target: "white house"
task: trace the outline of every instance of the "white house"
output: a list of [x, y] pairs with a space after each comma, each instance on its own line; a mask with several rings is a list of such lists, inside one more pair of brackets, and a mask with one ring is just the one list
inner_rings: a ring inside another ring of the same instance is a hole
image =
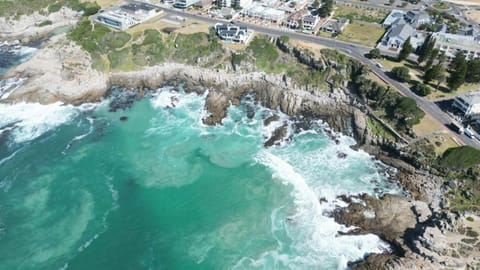
[[460, 94], [455, 97], [453, 104], [453, 106], [457, 108], [464, 113], [465, 117], [471, 120], [475, 120], [479, 121], [480, 119], [480, 90], [478, 90], [474, 92], [472, 91], [465, 93]]
[[256, 18], [263, 20], [274, 22], [278, 22], [282, 21], [285, 15], [285, 12], [277, 9], [262, 5], [257, 3], [253, 3], [247, 7], [242, 10], [242, 15], [245, 16]]
[[217, 23], [215, 26], [215, 30], [220, 39], [228, 43], [246, 43], [249, 37], [251, 36], [252, 32], [248, 30], [246, 26], [238, 26], [233, 24], [229, 24]]
[[218, 6], [225, 7], [239, 7], [243, 8], [248, 6], [252, 4], [253, 1], [251, 0], [217, 0], [216, 2]]
[[175, 0], [174, 5], [175, 7], [180, 8], [187, 8], [194, 5], [194, 4], [198, 4], [196, 3], [200, 1], [198, 0]]
[[319, 21], [319, 17], [317, 16], [311, 15], [307, 15], [302, 18], [303, 29], [308, 30], [313, 30], [316, 26]]

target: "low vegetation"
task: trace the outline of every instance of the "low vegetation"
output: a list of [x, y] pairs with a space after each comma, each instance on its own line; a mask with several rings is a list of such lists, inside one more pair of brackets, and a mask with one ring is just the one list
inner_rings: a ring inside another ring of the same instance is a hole
[[451, 148], [446, 151], [440, 160], [440, 165], [447, 167], [460, 168], [469, 168], [476, 165], [480, 164], [480, 151], [472, 147], [468, 146], [460, 146], [462, 147]]
[[83, 2], [79, 0], [54, 0], [56, 1], [48, 0], [0, 0], [0, 17], [12, 17], [17, 18], [22, 15], [28, 15], [33, 13], [38, 12], [42, 14], [46, 14], [56, 12], [60, 10], [64, 6], [68, 7], [74, 10], [84, 12], [84, 15], [88, 16], [96, 13], [101, 7], [95, 2]]
[[372, 23], [381, 23], [388, 13], [387, 12], [374, 9], [370, 9], [340, 4], [335, 7], [335, 17], [341, 17], [346, 18], [352, 21], [354, 20], [358, 21], [362, 21]]

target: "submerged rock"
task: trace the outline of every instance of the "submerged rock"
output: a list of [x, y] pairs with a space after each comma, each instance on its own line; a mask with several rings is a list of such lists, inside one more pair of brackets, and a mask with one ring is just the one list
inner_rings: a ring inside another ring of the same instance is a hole
[[278, 145], [284, 140], [288, 133], [288, 127], [287, 123], [276, 129], [275, 130], [272, 135], [268, 140], [264, 142], [264, 146], [266, 147], [270, 147], [274, 145]]
[[280, 118], [278, 115], [273, 115], [265, 119], [263, 123], [265, 125], [263, 126], [267, 126], [271, 124], [269, 123], [275, 122], [281, 119]]

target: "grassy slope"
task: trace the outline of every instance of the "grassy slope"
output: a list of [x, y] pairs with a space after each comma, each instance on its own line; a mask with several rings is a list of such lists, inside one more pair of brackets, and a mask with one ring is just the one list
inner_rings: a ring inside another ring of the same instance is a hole
[[464, 168], [468, 168], [480, 164], [480, 151], [476, 149], [469, 146], [460, 146], [462, 147], [451, 148], [446, 151], [440, 160], [440, 165], [447, 167]]

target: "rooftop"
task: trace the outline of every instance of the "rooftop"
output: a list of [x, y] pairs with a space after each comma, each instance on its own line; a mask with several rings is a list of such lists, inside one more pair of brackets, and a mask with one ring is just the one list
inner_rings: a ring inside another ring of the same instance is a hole
[[461, 98], [464, 102], [470, 105], [476, 104], [480, 104], [480, 90], [476, 90], [478, 91], [471, 91], [457, 95], [457, 98]]
[[405, 12], [400, 10], [392, 10], [389, 14], [385, 19], [383, 23], [385, 25], [390, 25], [396, 21], [397, 19], [402, 18], [405, 14]]
[[415, 30], [413, 27], [408, 24], [401, 23], [399, 24], [394, 25], [390, 32], [388, 34], [389, 37], [394, 37], [396, 36], [402, 38], [403, 40], [407, 40], [408, 38], [409, 37], [414, 34]]
[[457, 46], [463, 48], [479, 50], [480, 46], [479, 42], [476, 41], [474, 36], [468, 36], [455, 34], [445, 33], [434, 33], [433, 36], [437, 40], [435, 41], [441, 45]]

